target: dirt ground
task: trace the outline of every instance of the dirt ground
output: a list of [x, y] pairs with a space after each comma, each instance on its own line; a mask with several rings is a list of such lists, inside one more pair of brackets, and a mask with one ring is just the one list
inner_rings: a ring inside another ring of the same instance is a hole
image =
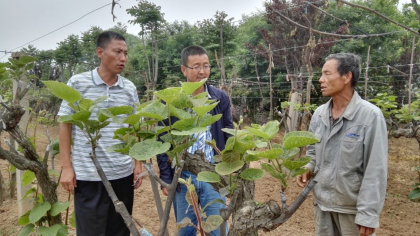
[[[410, 186], [419, 180], [413, 168], [415, 166], [420, 166], [419, 146], [415, 139], [410, 139], [402, 138], [398, 139], [390, 138], [389, 143], [389, 168], [387, 193], [385, 205], [380, 218], [380, 227], [377, 231], [377, 235], [419, 235], [420, 225], [420, 202], [415, 202], [408, 200], [407, 195], [411, 190]], [[154, 235], [156, 235], [159, 227], [159, 221], [149, 178], [145, 176], [142, 186], [135, 193], [135, 199], [133, 212], [133, 216], [137, 219]], [[311, 194], [308, 198], [293, 216], [283, 225], [271, 232], [265, 233], [261, 231], [260, 235], [314, 235], [313, 216], [313, 197]], [[6, 199], [0, 207], [0, 236], [17, 235], [21, 227], [17, 224], [18, 219], [17, 200], [6, 196]], [[255, 201], [262, 202], [272, 199], [280, 201], [278, 182], [267, 174], [265, 178], [256, 182], [256, 191]], [[39, 153], [43, 154], [47, 143], [45, 135], [45, 131], [43, 127], [38, 127], [36, 145]], [[290, 202], [298, 195], [301, 190], [291, 181], [290, 186], [286, 192], [287, 197]], [[0, 160], [0, 172], [6, 184], [10, 181], [8, 169], [9, 165], [6, 161]], [[60, 201], [66, 201], [69, 196], [60, 186], [58, 192]], [[171, 212], [171, 218], [168, 226], [171, 236], [175, 229], [173, 212]], [[52, 139], [57, 137], [58, 127], [50, 127], [49, 130]], [[74, 229], [70, 228], [69, 231], [70, 235], [75, 235]], [[161, 196], [163, 207], [165, 204], [165, 199], [163, 195]], [[60, 165], [56, 160], [56, 169]], [[73, 207], [71, 204], [71, 212]]]

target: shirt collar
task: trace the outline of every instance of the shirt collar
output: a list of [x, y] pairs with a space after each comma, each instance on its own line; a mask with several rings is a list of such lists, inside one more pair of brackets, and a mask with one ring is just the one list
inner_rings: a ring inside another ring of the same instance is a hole
[[[95, 68], [92, 72], [93, 82], [97, 85], [103, 84], [107, 85], [102, 79], [98, 73], [98, 68]], [[118, 86], [122, 88], [124, 88], [124, 83], [120, 75], [117, 75], [117, 82], [113, 85], [110, 87], [114, 86]]]

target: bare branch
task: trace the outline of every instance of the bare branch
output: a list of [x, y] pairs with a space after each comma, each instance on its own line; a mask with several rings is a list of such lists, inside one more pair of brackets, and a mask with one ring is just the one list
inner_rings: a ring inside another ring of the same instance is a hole
[[[376, 15], [390, 22], [407, 30], [417, 35], [419, 35], [420, 33], [417, 32], [408, 27], [393, 20], [384, 15], [383, 15], [375, 10], [371, 9], [367, 7], [356, 4], [349, 2], [348, 2], [344, 0], [339, 0], [339, 2], [340, 2], [353, 7], [360, 8], [375, 14]], [[416, 0], [411, 0], [414, 1]]]
[[269, 7], [280, 16], [288, 21], [294, 25], [301, 28], [308, 30], [310, 30], [315, 33], [325, 35], [337, 37], [346, 38], [365, 38], [375, 36], [383, 36], [392, 34], [395, 32], [390, 32], [378, 34], [360, 35], [346, 35], [331, 33], [320, 31], [313, 29], [311, 29], [296, 22], [287, 17], [277, 10], [272, 7]]
[[113, 0], [112, 2], [112, 6], [111, 13], [113, 17], [113, 23], [117, 17], [114, 15], [114, 9], [115, 5], [119, 5], [121, 9], [121, 6], [118, 2], [118, 1]]

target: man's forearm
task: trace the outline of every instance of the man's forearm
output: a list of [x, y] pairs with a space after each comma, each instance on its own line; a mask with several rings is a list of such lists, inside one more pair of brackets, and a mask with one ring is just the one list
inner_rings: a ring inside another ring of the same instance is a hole
[[60, 123], [59, 136], [60, 159], [61, 163], [61, 167], [62, 169], [72, 167], [71, 162], [71, 154], [70, 156], [71, 150], [71, 140], [72, 124], [68, 123]]

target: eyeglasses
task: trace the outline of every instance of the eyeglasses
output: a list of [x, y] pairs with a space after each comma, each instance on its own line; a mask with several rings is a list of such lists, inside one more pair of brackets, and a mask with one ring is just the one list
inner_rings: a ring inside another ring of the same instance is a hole
[[202, 68], [204, 70], [202, 71], [206, 71], [210, 70], [211, 66], [209, 65], [205, 65], [201, 67], [198, 66], [190, 67], [186, 65], [183, 66], [190, 69], [191, 69], [197, 72], [201, 71]]

